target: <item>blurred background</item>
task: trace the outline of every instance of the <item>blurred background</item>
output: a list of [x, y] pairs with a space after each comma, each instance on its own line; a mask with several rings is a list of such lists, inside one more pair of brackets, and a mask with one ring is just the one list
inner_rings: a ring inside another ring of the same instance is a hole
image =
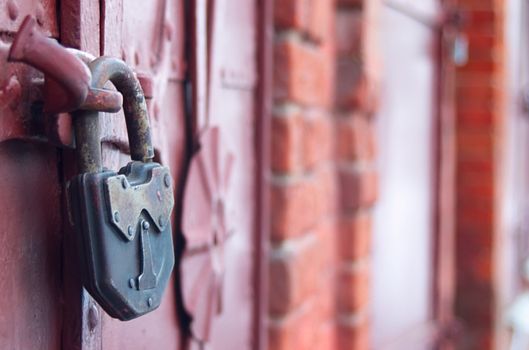
[[526, 0], [348, 0], [326, 1], [281, 0], [274, 3], [274, 115], [272, 119], [272, 251], [270, 261], [270, 349], [308, 348], [317, 341], [317, 348], [372, 349], [528, 349], [529, 308], [527, 298], [529, 244], [528, 199], [529, 162], [528, 5]]

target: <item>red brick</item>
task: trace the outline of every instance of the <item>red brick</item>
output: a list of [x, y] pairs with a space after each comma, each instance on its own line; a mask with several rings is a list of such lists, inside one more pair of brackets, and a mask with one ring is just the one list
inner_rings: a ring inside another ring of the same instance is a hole
[[464, 229], [470, 231], [473, 229], [475, 229], [483, 234], [488, 234], [493, 231], [494, 225], [494, 214], [489, 210], [478, 209], [468, 208], [462, 208], [458, 204], [458, 210], [457, 217], [458, 215], [457, 225], [458, 229]]
[[279, 319], [275, 319], [269, 322], [269, 341], [268, 348], [271, 350], [312, 350], [316, 339], [314, 331], [318, 324], [318, 319], [314, 309], [314, 305], [306, 303], [303, 307], [287, 316]]
[[457, 188], [459, 198], [463, 197], [476, 200], [486, 200], [494, 197], [495, 193], [495, 188], [494, 183], [487, 181], [479, 182], [473, 181], [469, 181], [466, 179], [458, 179], [458, 183]]
[[465, 86], [461, 86], [457, 88], [456, 93], [458, 104], [459, 106], [462, 101], [466, 99], [477, 100], [491, 100], [500, 93], [499, 87], [491, 86], [477, 86], [471, 87]]
[[[494, 63], [498, 65], [502, 62], [503, 58], [503, 47], [476, 47], [471, 43], [469, 43], [468, 54], [468, 59], [469, 57], [468, 63], [472, 64], [473, 62], [480, 63]], [[464, 67], [460, 67], [459, 72], [465, 72], [463, 68]]]
[[332, 57], [328, 55], [313, 45], [307, 44], [295, 39], [284, 39], [275, 44], [274, 75], [274, 96], [277, 102], [291, 101], [307, 106], [329, 107], [331, 103], [333, 91], [332, 82], [332, 75], [328, 72]]
[[335, 325], [331, 320], [320, 325], [319, 326], [316, 331], [316, 340], [313, 347], [314, 350], [327, 350], [336, 349], [337, 346], [336, 341], [336, 329]]
[[370, 121], [366, 117], [356, 114], [351, 117], [343, 118], [337, 123], [337, 150], [339, 159], [348, 161], [363, 160], [370, 160], [374, 159], [376, 141], [375, 140], [375, 131]]
[[362, 49], [362, 42], [364, 19], [364, 15], [362, 12], [355, 9], [339, 9], [336, 14], [335, 28], [336, 36], [336, 49], [338, 55], [352, 57], [354, 56], [359, 57]]
[[322, 218], [333, 214], [336, 210], [338, 205], [337, 194], [337, 181], [334, 167], [321, 167], [314, 173], [315, 181], [313, 182], [314, 188], [316, 207], [315, 213], [318, 218]]
[[456, 258], [458, 262], [458, 268], [457, 275], [459, 284], [463, 283], [471, 287], [476, 284], [494, 284], [493, 250], [491, 235], [486, 233], [465, 233], [458, 230], [458, 237], [456, 241], [458, 246], [456, 250]]
[[319, 248], [319, 242], [314, 236], [310, 241], [305, 240], [293, 243], [287, 248], [283, 248], [273, 253], [270, 263], [270, 276], [269, 280], [271, 293], [270, 298], [270, 313], [274, 315], [282, 315], [287, 313], [300, 306], [303, 302], [316, 293], [319, 282], [318, 278], [321, 274], [320, 256], [322, 252]]
[[274, 23], [277, 28], [291, 28], [304, 29], [307, 25], [306, 20], [307, 4], [307, 0], [276, 0], [274, 4]]
[[494, 156], [494, 136], [490, 131], [478, 132], [466, 132], [460, 131], [457, 135], [457, 148], [458, 156], [462, 159], [486, 159]]
[[367, 264], [362, 263], [358, 263], [358, 266], [342, 270], [338, 273], [337, 292], [337, 303], [339, 311], [343, 313], [355, 313], [365, 308], [369, 300], [369, 271]]
[[[462, 72], [468, 72], [487, 73], [491, 73], [497, 71], [501, 68], [497, 62], [484, 60], [479, 61], [469, 60], [469, 62], [458, 69]], [[460, 97], [460, 94], [458, 94], [457, 97]]]
[[468, 15], [469, 19], [472, 24], [483, 23], [492, 23], [496, 20], [500, 19], [501, 17], [496, 10], [488, 9], [490, 10], [475, 10], [469, 13]]
[[336, 105], [342, 109], [357, 109], [361, 108], [367, 98], [367, 81], [363, 70], [364, 68], [362, 63], [359, 59], [347, 58], [337, 59], [336, 72], [337, 79], [336, 96]]
[[328, 41], [330, 40], [330, 36], [334, 34], [331, 27], [334, 21], [334, 10], [335, 10], [333, 1], [323, 0], [308, 0], [311, 5], [308, 17], [308, 32], [309, 36], [313, 41], [320, 42], [324, 40]]
[[325, 114], [316, 112], [306, 114], [303, 132], [303, 161], [305, 169], [312, 169], [322, 162], [330, 159], [333, 147], [333, 131], [330, 119]]
[[379, 103], [378, 89], [375, 79], [367, 72], [361, 59], [355, 58], [338, 58], [336, 66], [336, 76], [338, 77], [336, 82], [335, 99], [336, 106], [341, 110], [355, 110], [370, 115], [374, 113], [378, 107]]
[[355, 260], [369, 255], [371, 247], [372, 227], [372, 215], [367, 212], [359, 212], [343, 218], [340, 221], [340, 227], [338, 243], [338, 249], [341, 258], [348, 260]]
[[302, 178], [290, 183], [276, 185], [272, 185], [270, 202], [271, 214], [271, 224], [272, 228], [271, 237], [273, 241], [280, 241], [286, 238], [298, 236], [304, 233], [305, 231], [314, 227], [319, 217], [315, 214], [320, 210], [320, 205], [318, 202], [318, 193], [314, 178]]
[[[336, 223], [334, 219], [322, 219], [317, 228], [316, 233], [318, 237], [320, 250], [322, 270], [327, 271], [337, 263], [338, 259], [337, 252], [337, 248], [338, 228]], [[325, 288], [328, 289], [327, 285]]]
[[319, 316], [319, 319], [323, 321], [333, 319], [335, 318], [336, 306], [336, 292], [335, 294], [336, 286], [335, 279], [336, 277], [334, 272], [326, 271], [322, 270], [324, 271], [320, 271], [318, 278], [318, 289], [315, 300], [317, 312]]
[[330, 24], [332, 23], [334, 6], [332, 2], [327, 0], [281, 0], [274, 3], [274, 15], [275, 25], [277, 29], [293, 29], [298, 31], [314, 41], [319, 42], [328, 38], [331, 33], [330, 28]]
[[365, 208], [373, 206], [378, 196], [378, 178], [377, 174], [374, 170], [364, 169], [353, 169], [349, 170], [343, 169], [340, 172], [340, 191], [342, 207], [346, 210], [356, 210], [360, 208]]
[[[497, 86], [499, 80], [494, 75], [487, 73], [480, 73], [459, 71], [456, 75], [456, 86], [461, 87], [465, 86], [473, 88], [474, 87], [478, 87], [487, 86], [485, 87], [493, 86]], [[457, 109], [460, 110], [460, 106], [457, 106]]]
[[489, 33], [485, 33], [478, 31], [473, 31], [471, 27], [470, 30], [465, 33], [468, 41], [469, 51], [480, 49], [491, 49], [495, 47], [503, 47], [503, 42], [492, 29]]
[[298, 172], [302, 169], [301, 148], [303, 129], [303, 119], [297, 114], [285, 117], [276, 117], [272, 118], [271, 147], [271, 164], [273, 172], [286, 173]]
[[351, 7], [359, 9], [362, 9], [364, 5], [364, 1], [368, 1], [366, 0], [336, 0], [339, 7], [343, 8], [344, 7]]
[[337, 329], [337, 341], [338, 345], [337, 349], [342, 350], [365, 350], [370, 348], [369, 335], [369, 325], [367, 320], [362, 320], [357, 324], [348, 324], [342, 322], [338, 324]]
[[455, 304], [456, 315], [464, 322], [463, 326], [474, 328], [490, 327], [492, 325], [494, 317], [494, 309], [493, 305], [494, 295], [490, 283], [480, 284], [473, 283], [471, 284], [457, 284], [457, 298]]
[[[460, 159], [457, 165], [457, 175], [456, 179], [458, 184], [466, 184], [470, 183], [479, 184], [488, 184], [493, 183], [494, 179], [494, 166], [492, 157], [487, 159], [479, 160], [470, 160]], [[484, 171], [488, 169], [491, 171]]]
[[463, 13], [463, 14], [474, 11], [483, 10], [496, 10], [498, 6], [498, 0], [466, 0], [462, 1], [458, 1], [458, 9], [460, 9]]
[[494, 349], [495, 340], [494, 339], [495, 329], [491, 326], [485, 328], [481, 327], [477, 327], [469, 325], [467, 329], [463, 323], [461, 333], [465, 332], [464, 333], [464, 337], [460, 336], [456, 338], [456, 349], [481, 349], [485, 350]]
[[493, 127], [494, 119], [495, 117], [492, 111], [483, 112], [467, 111], [458, 111], [457, 116], [457, 122], [459, 127], [466, 129], [474, 129], [472, 130], [489, 128]]
[[460, 97], [456, 99], [458, 106], [458, 110], [462, 112], [469, 113], [467, 112], [484, 113], [493, 110], [497, 103], [496, 99], [464, 99]]
[[491, 158], [483, 160], [458, 160], [457, 166], [458, 174], [476, 174], [474, 173], [483, 174], [489, 174], [491, 175], [494, 169], [494, 160]]

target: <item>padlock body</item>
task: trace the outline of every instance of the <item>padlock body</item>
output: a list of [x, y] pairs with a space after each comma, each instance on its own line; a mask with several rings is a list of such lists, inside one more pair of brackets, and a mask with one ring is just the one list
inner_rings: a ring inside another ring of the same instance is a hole
[[70, 207], [75, 227], [75, 236], [84, 286], [92, 296], [110, 316], [123, 320], [129, 320], [150, 312], [159, 306], [174, 265], [174, 256], [171, 227], [171, 214], [174, 203], [172, 183], [168, 169], [156, 163], [131, 162], [117, 173], [110, 171], [80, 174], [72, 180], [69, 189]]

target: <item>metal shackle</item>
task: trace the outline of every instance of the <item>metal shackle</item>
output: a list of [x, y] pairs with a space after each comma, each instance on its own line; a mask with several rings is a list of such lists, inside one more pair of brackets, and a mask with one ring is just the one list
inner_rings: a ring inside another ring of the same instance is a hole
[[[143, 91], [139, 82], [133, 71], [125, 62], [116, 58], [103, 56], [96, 59], [87, 65], [92, 73], [91, 88], [102, 88], [109, 80], [123, 96], [123, 108], [126, 122], [131, 158], [133, 160], [144, 162], [151, 162], [154, 157], [147, 107]], [[73, 119], [76, 137], [77, 151], [77, 157], [79, 161], [80, 172], [97, 172], [102, 170], [100, 132], [98, 111], [90, 111], [80, 110], [75, 112]]]

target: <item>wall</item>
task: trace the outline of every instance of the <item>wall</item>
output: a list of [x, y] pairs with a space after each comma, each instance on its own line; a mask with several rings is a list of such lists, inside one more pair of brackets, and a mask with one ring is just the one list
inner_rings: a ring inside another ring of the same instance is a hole
[[375, 145], [372, 115], [376, 102], [374, 96], [374, 77], [367, 62], [376, 62], [368, 57], [374, 53], [364, 44], [371, 33], [369, 29], [372, 2], [341, 0], [336, 2], [325, 0], [283, 0], [275, 2], [274, 19], [275, 32], [274, 55], [274, 69], [271, 165], [271, 230], [269, 324], [269, 349], [324, 349], [328, 348], [363, 349], [368, 348], [369, 257], [371, 233], [371, 209], [377, 196], [377, 175], [374, 169]]
[[503, 141], [501, 135], [504, 118], [504, 63], [505, 59], [503, 31], [504, 3], [499, 0], [459, 0], [459, 7], [463, 12], [466, 23], [463, 31], [469, 42], [469, 62], [457, 70], [456, 85], [457, 146], [456, 189], [456, 299], [455, 312], [460, 322], [459, 347], [463, 349], [492, 349], [495, 341], [495, 312], [498, 295], [498, 287], [495, 276], [500, 248], [497, 226], [500, 211], [497, 200], [500, 179], [499, 156]]

